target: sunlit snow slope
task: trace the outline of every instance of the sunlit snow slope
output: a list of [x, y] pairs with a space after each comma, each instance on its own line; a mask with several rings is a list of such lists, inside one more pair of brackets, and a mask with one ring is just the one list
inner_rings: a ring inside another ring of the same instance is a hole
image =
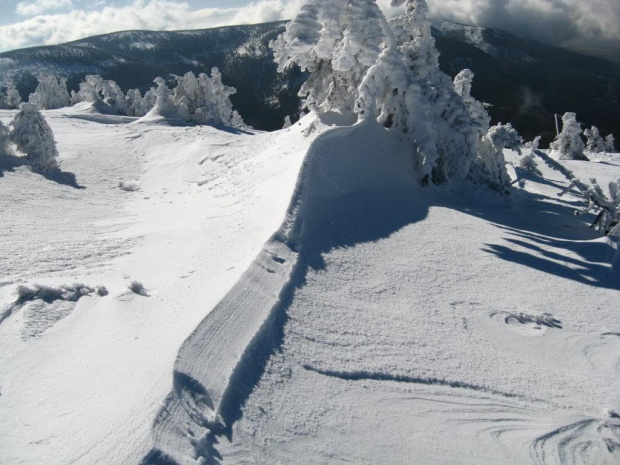
[[[162, 402], [172, 386], [172, 369], [180, 345], [237, 281], [284, 218], [309, 140], [298, 134], [305, 129], [300, 125], [280, 134], [249, 133], [203, 127], [171, 127], [158, 120], [143, 124], [127, 118], [104, 116], [85, 104], [71, 109], [44, 112], [57, 138], [63, 174], [49, 179], [33, 172], [17, 158], [0, 158], [0, 311], [5, 317], [0, 323], [0, 464], [41, 463], [125, 464], [138, 462], [151, 447], [150, 429]], [[59, 300], [49, 304], [37, 299], [11, 311], [18, 285], [43, 284], [56, 287], [76, 283], [107, 286], [109, 296], [90, 295], [75, 302]], [[147, 296], [135, 294], [127, 288], [133, 280], [143, 283]], [[8, 124], [13, 112], [0, 112], [1, 121]]]
[[[173, 127], [161, 120], [142, 121], [106, 116], [86, 106], [45, 113], [59, 141], [63, 174], [48, 180], [13, 158], [0, 159], [0, 320], [0, 463], [117, 464], [274, 463], [514, 464], [617, 463], [620, 459], [620, 277], [610, 269], [615, 247], [586, 228], [592, 216], [576, 217], [572, 213], [581, 206], [576, 196], [557, 197], [568, 181], [537, 157], [544, 178], [516, 169], [526, 184], [507, 197], [474, 186], [419, 187], [407, 146], [374, 122], [327, 128], [338, 120], [332, 116], [319, 122], [312, 114], [290, 129], [269, 134], [196, 127]], [[78, 300], [33, 301], [13, 306], [19, 284], [56, 286], [75, 283], [107, 286], [109, 296], [89, 295]], [[597, 177], [602, 186], [620, 176], [620, 155], [607, 154], [588, 162], [565, 162], [579, 177]], [[132, 280], [144, 283], [143, 296], [127, 289]]]
[[[508, 197], [464, 187], [455, 192], [417, 186], [407, 149], [376, 123], [366, 123], [350, 128], [338, 128], [318, 137], [309, 149], [286, 220], [244, 276], [183, 345], [175, 366], [175, 385], [154, 425], [155, 448], [144, 458], [146, 464], [237, 463], [597, 463], [615, 464], [620, 458], [620, 375], [619, 276], [610, 271], [614, 248], [588, 230], [584, 219], [575, 219], [576, 198], [559, 200], [556, 195], [567, 184], [560, 174], [542, 166], [545, 179], [517, 170], [526, 179], [526, 188]], [[596, 172], [602, 182], [619, 177], [618, 159], [601, 163], [568, 162], [574, 171]]]

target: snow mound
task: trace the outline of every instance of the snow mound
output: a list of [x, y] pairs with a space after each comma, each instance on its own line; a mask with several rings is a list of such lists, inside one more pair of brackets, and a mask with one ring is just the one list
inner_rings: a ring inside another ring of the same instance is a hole
[[[286, 319], [283, 310], [302, 281], [308, 267], [320, 266], [321, 253], [334, 247], [353, 247], [355, 243], [375, 240], [386, 235], [395, 228], [390, 215], [390, 203], [404, 200], [418, 187], [407, 147], [373, 120], [353, 126], [333, 129], [317, 137], [308, 150], [285, 220], [238, 282], [185, 342], [179, 352], [174, 371], [174, 387], [154, 424], [154, 448], [145, 459], [145, 463], [158, 463], [162, 460], [171, 460], [175, 463], [190, 463], [197, 457], [212, 458], [214, 445], [220, 435], [230, 436], [234, 422], [239, 418], [245, 400], [261, 376], [269, 358], [279, 343], [283, 324]], [[342, 229], [339, 235], [325, 228], [334, 217], [352, 217], [355, 230]], [[360, 219], [368, 215], [366, 230], [357, 228]], [[404, 225], [410, 219], [401, 218]]]

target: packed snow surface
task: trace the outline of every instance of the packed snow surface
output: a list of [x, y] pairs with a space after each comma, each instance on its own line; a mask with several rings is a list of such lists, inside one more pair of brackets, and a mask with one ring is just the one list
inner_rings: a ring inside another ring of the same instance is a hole
[[[418, 186], [407, 145], [374, 122], [330, 128], [337, 116], [320, 120], [311, 114], [289, 129], [270, 134], [205, 127], [172, 126], [162, 119], [140, 121], [103, 115], [86, 106], [44, 113], [59, 143], [61, 173], [43, 177], [15, 158], [0, 158], [0, 426], [0, 463], [114, 464], [273, 463], [545, 463], [618, 463], [620, 459], [620, 277], [610, 269], [616, 246], [588, 229], [589, 216], [572, 215], [581, 205], [577, 196], [557, 197], [569, 182], [536, 157], [543, 178], [517, 168], [512, 171], [526, 183], [505, 196], [467, 185], [444, 188]], [[590, 161], [562, 161], [583, 180], [596, 176], [601, 186], [620, 177], [620, 155], [599, 154]], [[0, 112], [0, 119], [7, 124], [14, 113]], [[520, 157], [505, 153], [517, 167]]]

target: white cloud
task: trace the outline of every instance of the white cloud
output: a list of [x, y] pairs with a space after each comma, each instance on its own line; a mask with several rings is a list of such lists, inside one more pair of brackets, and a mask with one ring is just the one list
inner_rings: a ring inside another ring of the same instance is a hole
[[[39, 15], [14, 24], [0, 27], [0, 51], [43, 44], [56, 44], [98, 34], [131, 29], [166, 30], [194, 29], [236, 24], [249, 24], [293, 18], [303, 0], [257, 0], [242, 8], [208, 8], [191, 12], [187, 2], [179, 0], [133, 0], [126, 6], [103, 6], [98, 10], [85, 10], [75, 9], [65, 14]], [[577, 41], [620, 41], [620, 0], [493, 0], [428, 0], [432, 15], [465, 23], [500, 28], [518, 34], [557, 44], [564, 44]], [[72, 0], [34, 0], [20, 3], [24, 9], [48, 6]], [[389, 7], [390, 0], [377, 0], [378, 4], [389, 14], [395, 11]]]
[[73, 6], [72, 0], [37, 0], [29, 2], [22, 1], [17, 3], [15, 11], [18, 15], [25, 16], [32, 16], [39, 15], [46, 12], [65, 8], [69, 8]]

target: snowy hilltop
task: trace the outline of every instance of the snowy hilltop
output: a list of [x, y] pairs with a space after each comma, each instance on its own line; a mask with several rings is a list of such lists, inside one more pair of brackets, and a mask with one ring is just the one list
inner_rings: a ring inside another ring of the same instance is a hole
[[312, 0], [268, 43], [277, 69], [286, 76], [294, 68], [308, 76], [298, 91], [304, 108], [279, 123], [285, 127], [269, 133], [253, 129], [237, 113], [235, 88], [225, 84], [219, 69], [156, 79], [146, 92], [122, 89], [116, 81], [88, 73], [71, 94], [63, 77], [43, 72], [30, 96], [2, 93], [6, 108], [0, 115], [0, 463], [189, 465], [254, 463], [535, 464], [595, 463], [613, 465], [620, 459], [620, 159], [613, 136], [579, 123], [579, 114], [567, 111], [549, 148], [537, 137], [527, 143], [510, 122], [494, 124], [487, 106], [473, 96], [479, 75], [465, 67], [452, 77], [442, 71], [425, 0], [395, 0], [405, 13], [388, 22], [374, 0]]

